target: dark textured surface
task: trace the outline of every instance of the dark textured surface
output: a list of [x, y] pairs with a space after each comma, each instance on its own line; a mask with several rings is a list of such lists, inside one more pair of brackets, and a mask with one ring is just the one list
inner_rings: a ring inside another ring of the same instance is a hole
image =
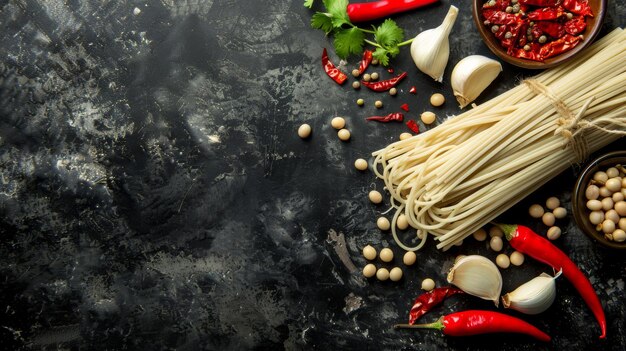
[[[406, 349], [443, 350], [625, 349], [624, 256], [595, 246], [575, 228], [570, 216], [560, 224], [566, 232], [556, 243], [587, 271], [606, 309], [609, 339], [598, 343], [598, 327], [580, 297], [566, 280], [558, 280], [558, 301], [543, 315], [523, 318], [552, 334], [554, 341], [548, 346], [517, 336], [446, 338], [435, 332], [396, 332], [389, 326], [404, 320], [422, 279], [430, 276], [441, 285], [457, 253], [481, 253], [492, 258], [496, 255], [474, 241], [445, 253], [436, 251], [432, 242], [418, 254], [418, 265], [406, 269], [401, 283], [367, 281], [350, 269], [352, 261], [358, 271], [366, 264], [359, 251], [366, 244], [392, 247], [398, 257], [402, 254], [387, 234], [377, 231], [375, 221], [385, 207], [372, 207], [365, 196], [370, 189], [383, 187], [372, 175], [356, 172], [351, 163], [396, 139], [405, 126], [365, 123], [362, 117], [376, 113], [372, 101], [381, 96], [389, 113], [408, 101], [413, 119], [426, 108], [429, 94], [442, 91], [448, 99], [439, 116], [457, 114], [448, 81], [452, 64], [468, 54], [489, 54], [475, 31], [468, 6], [463, 4], [451, 38], [451, 57], [443, 86], [417, 71], [405, 49], [393, 65], [410, 73], [396, 98], [334, 85], [324, 74], [318, 61], [323, 47], [331, 47], [322, 32], [309, 29], [310, 11], [302, 7], [302, 1], [191, 1], [0, 0], [0, 216], [0, 336], [3, 348], [64, 349]], [[545, 229], [527, 217], [526, 206], [555, 193], [568, 206], [577, 168], [571, 169], [506, 214], [545, 233]], [[450, 3], [395, 17], [410, 37], [439, 23]], [[502, 93], [530, 73], [504, 64], [504, 72], [478, 102]], [[504, 271], [505, 291], [549, 268], [528, 260], [522, 267]], [[467, 308], [494, 308], [487, 302], [457, 296], [423, 319], [434, 320], [437, 315]], [[604, 32], [624, 24], [626, 12], [623, 2], [611, 0]], [[349, 143], [341, 143], [328, 123], [334, 115], [345, 115], [353, 137]], [[314, 127], [311, 140], [301, 141], [295, 129], [305, 121]], [[349, 257], [340, 259], [338, 233], [343, 234]], [[367, 99], [364, 109], [353, 104], [357, 96]], [[419, 95], [407, 94], [411, 84], [418, 87]], [[623, 139], [610, 147], [623, 148]], [[348, 60], [349, 69], [358, 59]]]

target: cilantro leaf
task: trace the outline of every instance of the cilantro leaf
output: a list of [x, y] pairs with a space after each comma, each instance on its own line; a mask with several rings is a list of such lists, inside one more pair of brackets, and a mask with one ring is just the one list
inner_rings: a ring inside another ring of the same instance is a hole
[[350, 20], [347, 13], [348, 0], [322, 0], [328, 12], [332, 17], [332, 22], [334, 27], [338, 28], [345, 24], [349, 24]]
[[311, 26], [316, 29], [320, 29], [322, 30], [327, 34], [329, 34], [333, 29], [334, 28], [331, 17], [324, 13], [318, 12], [312, 16], [311, 21]]
[[381, 65], [386, 66], [389, 64], [389, 57], [387, 56], [388, 52], [385, 48], [379, 47], [373, 53], [373, 57], [377, 59]]
[[375, 28], [375, 39], [378, 44], [384, 47], [391, 47], [403, 41], [404, 36], [404, 32], [401, 28], [397, 26], [396, 22], [390, 19], [386, 19], [381, 25]]
[[365, 35], [360, 29], [356, 28], [352, 28], [348, 29], [342, 29], [338, 31], [334, 34], [334, 45], [336, 53], [340, 58], [347, 58], [351, 54], [358, 54], [362, 53]]
[[305, 0], [304, 2], [304, 6], [310, 9], [312, 8], [314, 1], [315, 0]]

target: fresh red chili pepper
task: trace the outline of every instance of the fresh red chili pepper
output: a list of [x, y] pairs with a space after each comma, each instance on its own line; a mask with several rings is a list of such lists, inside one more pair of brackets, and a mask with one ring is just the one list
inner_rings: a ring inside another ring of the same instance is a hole
[[542, 32], [545, 33], [554, 38], [560, 38], [565, 34], [565, 30], [564, 26], [559, 23], [551, 21], [538, 21], [535, 25], [536, 28]]
[[395, 121], [402, 122], [404, 117], [405, 116], [401, 113], [397, 112], [396, 113], [392, 113], [386, 116], [375, 116], [367, 117], [366, 120], [376, 121], [379, 122], [386, 123], [391, 121]]
[[405, 111], [408, 112], [409, 112], [409, 105], [406, 103], [405, 103], [401, 105], [400, 108]]
[[419, 133], [419, 125], [413, 120], [409, 120], [406, 124], [409, 129], [415, 133]]
[[417, 90], [415, 86], [413, 86], [409, 89], [409, 93], [414, 94], [418, 93], [417, 92]]
[[499, 225], [505, 234], [512, 247], [518, 251], [552, 267], [556, 270], [562, 270], [564, 275], [578, 291], [586, 303], [593, 313], [601, 328], [601, 339], [606, 338], [606, 324], [605, 315], [600, 301], [592, 285], [585, 275], [569, 257], [545, 238], [533, 232], [530, 228], [519, 225]]
[[362, 81], [362, 85], [363, 85], [372, 90], [377, 92], [386, 91], [390, 89], [396, 85], [404, 78], [409, 74], [407, 72], [403, 72], [403, 73], [391, 79], [374, 82], [368, 82]]
[[350, 21], [354, 23], [359, 22], [365, 22], [388, 17], [391, 15], [419, 8], [438, 2], [439, 0], [382, 0], [363, 3], [352, 3], [347, 6], [347, 13]]
[[548, 58], [562, 53], [571, 49], [581, 42], [582, 37], [578, 36], [573, 36], [566, 33], [564, 36], [554, 41], [544, 44], [539, 51], [539, 55], [543, 58]]
[[441, 330], [444, 335], [455, 336], [466, 336], [495, 333], [517, 333], [529, 335], [541, 341], [548, 342], [551, 340], [550, 336], [532, 325], [520, 319], [505, 314], [489, 311], [471, 310], [458, 312], [443, 316], [433, 323], [412, 325], [408, 324], [398, 324], [393, 327], [397, 329], [410, 328], [434, 329]]
[[347, 75], [339, 70], [328, 58], [327, 50], [324, 47], [322, 57], [322, 64], [327, 75], [337, 83], [341, 85], [348, 79]]
[[448, 297], [458, 294], [465, 293], [461, 290], [454, 287], [438, 287], [417, 297], [409, 313], [409, 324], [412, 325], [422, 316], [428, 312], [434, 307], [440, 304]]
[[563, 7], [571, 12], [579, 15], [593, 17], [593, 14], [587, 0], [563, 0]]
[[372, 61], [373, 57], [373, 53], [369, 50], [365, 50], [363, 54], [362, 60], [360, 62], [358, 72], [359, 70], [359, 75], [363, 74], [369, 65]]
[[568, 34], [573, 35], [577, 35], [583, 32], [586, 28], [586, 22], [584, 16], [576, 16], [564, 24], [565, 30]]

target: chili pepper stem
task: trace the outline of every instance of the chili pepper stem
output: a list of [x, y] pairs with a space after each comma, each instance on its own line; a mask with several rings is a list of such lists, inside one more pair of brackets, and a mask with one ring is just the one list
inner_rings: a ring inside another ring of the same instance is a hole
[[505, 235], [507, 240], [509, 241], [513, 238], [515, 233], [517, 229], [517, 225], [504, 224], [498, 223], [493, 223], [497, 226], [503, 231]]
[[422, 324], [398, 324], [394, 325], [394, 329], [430, 329], [443, 330], [445, 327], [443, 323], [443, 317], [440, 317], [438, 320], [432, 323]]

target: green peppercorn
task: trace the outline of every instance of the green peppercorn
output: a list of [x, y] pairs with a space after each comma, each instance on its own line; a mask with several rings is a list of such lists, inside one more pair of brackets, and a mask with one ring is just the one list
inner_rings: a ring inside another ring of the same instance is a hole
[[352, 87], [355, 89], [359, 89], [360, 87], [361, 86], [359, 81], [355, 81], [352, 83]]
[[363, 106], [364, 104], [364, 99], [360, 98], [358, 99], [357, 99], [356, 103], [358, 104], [356, 105]]
[[543, 44], [544, 43], [547, 41], [547, 37], [545, 35], [541, 35], [538, 39], [538, 42]]
[[512, 33], [510, 32], [506, 32], [505, 35], [505, 39], [510, 39], [512, 37]]
[[527, 44], [522, 48], [526, 51], [530, 51], [531, 49], [530, 45]]
[[491, 28], [492, 33], [495, 33], [499, 30], [499, 26], [497, 25], [493, 25]]
[[513, 12], [513, 7], [509, 6], [508, 5], [505, 9], [506, 14], [507, 13], [509, 13]]

